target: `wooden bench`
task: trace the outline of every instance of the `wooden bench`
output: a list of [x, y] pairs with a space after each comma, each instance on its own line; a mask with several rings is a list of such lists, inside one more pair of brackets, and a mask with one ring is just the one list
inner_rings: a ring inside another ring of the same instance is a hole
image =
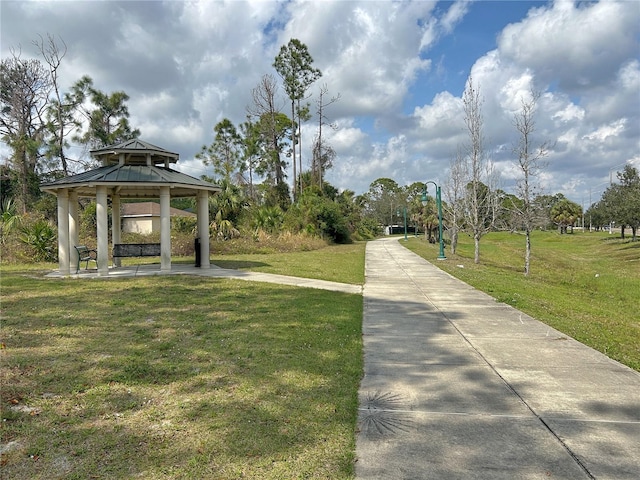
[[144, 244], [114, 244], [112, 255], [114, 258], [123, 257], [136, 257], [159, 256], [161, 255], [161, 244], [157, 243], [148, 243]]
[[83, 246], [74, 246], [78, 254], [78, 258], [76, 274], [79, 273], [80, 267], [81, 262], [86, 261], [85, 270], [88, 270], [88, 265], [89, 261], [95, 261], [97, 269], [97, 251], [94, 249], [90, 249], [86, 246], [82, 245]]

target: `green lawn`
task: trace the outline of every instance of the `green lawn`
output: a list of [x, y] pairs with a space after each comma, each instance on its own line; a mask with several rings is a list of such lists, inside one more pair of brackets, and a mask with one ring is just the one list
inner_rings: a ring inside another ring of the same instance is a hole
[[225, 268], [248, 270], [259, 272], [288, 275], [361, 285], [364, 283], [364, 254], [367, 242], [356, 242], [349, 245], [332, 245], [317, 250], [281, 253], [212, 255], [211, 262], [216, 265]]
[[640, 242], [632, 242], [600, 233], [579, 233], [560, 235], [555, 232], [534, 232], [532, 239], [532, 259], [530, 277], [524, 277], [524, 235], [499, 232], [482, 236], [480, 266], [473, 263], [473, 240], [466, 235], [461, 236], [457, 255], [452, 256], [447, 248], [447, 261], [437, 261], [438, 248], [414, 237], [405, 245], [444, 270], [491, 295], [501, 302], [508, 303], [576, 339], [635, 369], [640, 371]]
[[362, 296], [251, 282], [182, 276], [141, 277], [128, 279], [42, 279], [39, 271], [22, 267], [2, 267], [2, 445], [2, 478], [23, 479], [143, 478], [148, 479], [210, 478], [223, 479], [353, 479], [358, 386], [362, 370], [361, 338]]

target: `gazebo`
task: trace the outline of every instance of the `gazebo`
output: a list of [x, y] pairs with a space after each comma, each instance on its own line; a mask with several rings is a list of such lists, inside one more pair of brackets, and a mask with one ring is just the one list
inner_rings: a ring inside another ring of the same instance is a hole
[[179, 155], [138, 139], [132, 140], [90, 151], [91, 155], [102, 163], [100, 167], [51, 182], [41, 184], [41, 190], [57, 196], [59, 273], [67, 277], [77, 262], [77, 252], [74, 246], [78, 245], [78, 199], [82, 197], [96, 198], [97, 242], [97, 270], [99, 276], [109, 275], [108, 199], [112, 201], [112, 244], [119, 244], [121, 238], [120, 199], [160, 198], [160, 242], [161, 272], [171, 272], [170, 197], [197, 197], [197, 235], [200, 251], [201, 267], [206, 268], [210, 267], [209, 254], [209, 193], [221, 191], [218, 186], [171, 169], [170, 165], [178, 161]]

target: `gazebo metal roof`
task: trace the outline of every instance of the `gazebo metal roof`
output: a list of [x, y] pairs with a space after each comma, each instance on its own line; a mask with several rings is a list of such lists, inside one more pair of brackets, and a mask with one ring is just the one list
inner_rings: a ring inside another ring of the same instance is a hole
[[137, 138], [135, 138], [120, 143], [89, 151], [93, 157], [102, 161], [104, 165], [111, 163], [121, 163], [134, 164], [139, 163], [146, 164], [150, 157], [152, 164], [162, 164], [175, 163], [179, 160], [179, 154], [167, 150]]
[[220, 187], [210, 183], [190, 176], [178, 171], [164, 167], [140, 165], [113, 165], [111, 166], [101, 167], [41, 185], [41, 190], [54, 192], [61, 188], [70, 188], [76, 191], [79, 196], [95, 196], [95, 186], [100, 185], [105, 185], [109, 188], [114, 188], [122, 198], [137, 198], [158, 197], [159, 186], [171, 186], [171, 193], [173, 197], [195, 196], [198, 190], [207, 190], [213, 192], [220, 191]]
[[96, 185], [105, 185], [123, 198], [152, 198], [158, 196], [159, 187], [166, 186], [171, 187], [171, 197], [195, 196], [200, 189], [212, 192], [221, 191], [218, 186], [169, 168], [167, 163], [175, 163], [178, 159], [179, 155], [138, 139], [134, 139], [118, 144], [91, 151], [92, 155], [103, 162], [103, 166], [78, 174], [46, 183], [41, 184], [41, 190], [53, 193], [62, 188], [72, 189], [80, 196], [94, 197]]

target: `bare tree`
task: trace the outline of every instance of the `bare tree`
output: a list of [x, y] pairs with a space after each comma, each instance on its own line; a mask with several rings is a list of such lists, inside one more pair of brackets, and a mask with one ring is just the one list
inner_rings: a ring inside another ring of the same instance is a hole
[[328, 126], [334, 130], [338, 127], [327, 121], [324, 108], [336, 102], [341, 98], [340, 94], [331, 98], [329, 101], [325, 102], [324, 97], [329, 92], [326, 84], [320, 88], [319, 98], [316, 103], [318, 118], [318, 134], [313, 145], [312, 168], [312, 177], [318, 184], [322, 190], [324, 172], [329, 168], [331, 168], [336, 155], [334, 149], [323, 140], [322, 133], [323, 126]]
[[469, 143], [466, 147], [466, 169], [468, 173], [468, 181], [465, 187], [465, 223], [471, 230], [474, 240], [474, 263], [480, 263], [480, 240], [482, 236], [493, 228], [496, 212], [495, 186], [497, 177], [491, 162], [487, 160], [484, 148], [483, 123], [482, 107], [483, 99], [478, 88], [474, 87], [473, 80], [470, 76], [463, 95], [464, 117], [465, 125], [469, 135]]
[[68, 146], [65, 138], [79, 125], [73, 118], [74, 108], [63, 100], [63, 95], [60, 89], [58, 73], [61, 63], [67, 52], [67, 46], [61, 38], [62, 47], [60, 47], [52, 35], [48, 34], [46, 41], [42, 36], [32, 42], [40, 52], [48, 67], [50, 76], [53, 97], [50, 101], [46, 112], [49, 137], [47, 143], [47, 151], [45, 155], [50, 161], [59, 160], [62, 172], [67, 177], [70, 173], [68, 164], [64, 149]]
[[444, 207], [447, 213], [449, 226], [450, 245], [451, 253], [456, 254], [459, 231], [464, 227], [464, 200], [466, 187], [468, 180], [467, 166], [463, 153], [459, 147], [454, 158], [451, 162], [448, 177], [445, 181], [443, 187], [446, 202]]
[[541, 93], [532, 91], [529, 99], [521, 99], [521, 110], [514, 115], [513, 123], [519, 134], [519, 140], [512, 150], [517, 158], [516, 163], [521, 175], [516, 184], [516, 192], [522, 203], [518, 206], [513, 201], [513, 207], [525, 231], [525, 255], [524, 274], [529, 276], [530, 270], [531, 246], [531, 232], [535, 225], [538, 210], [534, 201], [542, 192], [539, 176], [542, 170], [547, 165], [541, 160], [548, 155], [550, 147], [548, 141], [534, 146], [532, 139], [535, 128], [535, 116], [537, 103]]

